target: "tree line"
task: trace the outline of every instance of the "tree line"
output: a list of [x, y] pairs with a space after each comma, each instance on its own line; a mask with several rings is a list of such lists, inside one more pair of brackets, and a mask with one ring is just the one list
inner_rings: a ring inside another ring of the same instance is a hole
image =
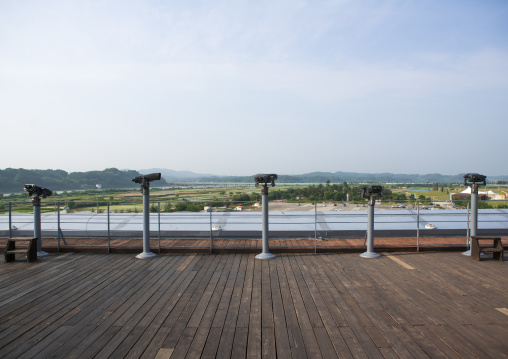
[[[70, 190], [91, 189], [95, 188], [98, 183], [104, 188], [133, 188], [140, 186], [131, 181], [133, 178], [141, 175], [138, 171], [130, 170], [125, 171], [114, 168], [109, 168], [102, 171], [74, 172], [69, 173], [62, 170], [42, 170], [36, 169], [32, 170], [8, 168], [0, 171], [0, 192], [17, 192], [22, 191], [25, 184], [35, 184], [42, 187], [48, 188], [54, 191], [59, 190]], [[157, 185], [165, 185], [166, 181], [163, 179], [157, 181]]]

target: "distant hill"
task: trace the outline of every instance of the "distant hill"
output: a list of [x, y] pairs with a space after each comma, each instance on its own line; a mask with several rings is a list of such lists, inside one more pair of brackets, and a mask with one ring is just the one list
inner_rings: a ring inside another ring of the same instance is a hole
[[[463, 179], [464, 173], [455, 175], [429, 174], [403, 174], [381, 173], [367, 173], [345, 172], [315, 172], [298, 175], [290, 175], [278, 174], [278, 183], [325, 183], [328, 179], [333, 183], [349, 182], [358, 183], [453, 183], [462, 183]], [[196, 177], [192, 178], [192, 182], [220, 182], [243, 183], [252, 183], [255, 174], [248, 176], [216, 176]], [[487, 181], [494, 184], [498, 181], [508, 181], [508, 175], [502, 176], [488, 176]]]
[[[24, 184], [34, 184], [54, 190], [94, 189], [97, 184], [101, 184], [102, 188], [135, 188], [139, 186], [133, 182], [131, 178], [144, 174], [161, 172], [163, 178], [152, 186], [164, 186], [173, 183], [189, 182], [198, 183], [216, 183], [220, 182], [239, 183], [253, 183], [255, 174], [248, 176], [219, 176], [207, 174], [199, 174], [189, 171], [178, 171], [156, 168], [137, 171], [133, 170], [122, 170], [111, 168], [100, 171], [76, 172], [69, 173], [62, 170], [34, 170], [8, 168], [0, 171], [0, 193], [11, 192], [22, 192]], [[289, 175], [279, 174], [277, 183], [325, 183], [328, 179], [333, 183], [340, 183], [344, 182], [355, 183], [463, 183], [463, 174], [452, 175], [432, 174], [406, 174], [342, 172], [315, 172], [298, 175]], [[508, 181], [508, 175], [500, 176], [491, 176], [487, 175], [487, 182], [494, 183], [501, 181]]]
[[[129, 170], [125, 171], [114, 168], [106, 169], [102, 171], [75, 172], [69, 173], [62, 170], [41, 170], [35, 169], [33, 170], [8, 168], [4, 170], [0, 170], [0, 192], [22, 192], [24, 184], [33, 184], [55, 190], [95, 189], [97, 184], [101, 185], [103, 189], [112, 188], [135, 188], [140, 186], [131, 181], [133, 178], [141, 175], [138, 171]], [[158, 185], [163, 185], [167, 183], [163, 179], [157, 182]]]

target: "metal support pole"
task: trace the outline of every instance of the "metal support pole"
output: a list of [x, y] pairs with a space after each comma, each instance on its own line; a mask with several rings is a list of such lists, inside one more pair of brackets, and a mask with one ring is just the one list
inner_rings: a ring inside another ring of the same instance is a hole
[[470, 239], [469, 241], [470, 235], [470, 205], [468, 201], [467, 206], [467, 246], [469, 250], [470, 248]]
[[268, 187], [265, 183], [262, 188], [262, 253], [258, 254], [255, 258], [262, 259], [272, 259], [276, 257], [276, 256], [270, 253], [269, 250], [268, 234], [269, 230], [269, 221], [268, 214], [269, 216], [268, 205]]
[[[467, 207], [468, 217], [468, 226], [467, 247], [467, 251], [463, 252], [462, 254], [467, 256], [471, 256], [470, 241], [470, 236], [477, 236], [477, 230], [478, 208], [478, 186], [474, 184], [471, 187], [471, 216], [469, 221], [469, 202]], [[471, 223], [471, 227], [469, 230], [469, 223]]]
[[9, 202], [9, 238], [12, 238], [12, 213], [11, 202]]
[[42, 247], [41, 224], [41, 206], [40, 197], [38, 196], [33, 196], [34, 216], [34, 235], [37, 239], [37, 256], [39, 257], [48, 256], [48, 253], [42, 251]]
[[471, 236], [476, 236], [477, 234], [478, 222], [478, 191], [477, 186], [473, 185], [476, 187], [474, 191], [472, 191], [471, 196]]
[[417, 201], [417, 252], [419, 252], [419, 243], [420, 231], [419, 224], [420, 220], [419, 207], [419, 201]]
[[374, 211], [375, 197], [371, 195], [369, 199], [368, 210], [368, 214], [367, 237], [367, 251], [359, 255], [364, 258], [378, 258], [381, 256], [374, 252], [374, 240], [373, 236], [374, 232]]
[[147, 259], [156, 257], [156, 254], [150, 252], [150, 219], [149, 196], [149, 181], [143, 180], [142, 188], [143, 194], [143, 252], [137, 255], [136, 258], [143, 259]]

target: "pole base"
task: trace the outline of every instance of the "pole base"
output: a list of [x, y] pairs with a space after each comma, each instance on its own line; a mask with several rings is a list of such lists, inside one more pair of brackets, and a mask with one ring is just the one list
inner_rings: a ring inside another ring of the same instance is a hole
[[50, 255], [46, 252], [42, 251], [38, 252], [37, 251], [37, 256], [39, 257], [43, 257], [48, 256]]
[[273, 254], [269, 253], [261, 253], [255, 256], [257, 257], [255, 258], [260, 259], [273, 259], [277, 257]]
[[157, 255], [151, 252], [142, 252], [136, 256], [136, 258], [141, 259], [148, 259], [156, 257]]
[[374, 252], [365, 252], [361, 254], [360, 253], [360, 257], [374, 259], [376, 259], [382, 257], [378, 254]]
[[[467, 250], [469, 251], [462, 252], [462, 255], [469, 256], [471, 256], [471, 250]], [[485, 255], [484, 253], [480, 253], [480, 256], [484, 256]]]

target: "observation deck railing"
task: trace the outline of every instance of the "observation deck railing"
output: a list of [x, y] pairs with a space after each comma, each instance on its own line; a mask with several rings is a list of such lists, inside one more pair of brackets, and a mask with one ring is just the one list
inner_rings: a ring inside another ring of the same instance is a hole
[[[196, 248], [226, 246], [234, 239], [261, 239], [261, 209], [250, 202], [229, 202], [227, 207], [209, 202], [189, 202], [202, 209], [202, 212], [164, 212], [164, 202], [152, 202], [150, 220], [152, 243], [159, 251], [166, 246], [173, 248]], [[110, 251], [111, 240], [125, 239], [125, 242], [116, 242], [115, 246], [130, 246], [136, 243], [141, 244], [143, 223], [140, 202], [79, 202], [70, 206], [62, 203], [46, 201], [42, 205], [42, 240], [55, 239], [58, 251], [61, 246], [98, 246], [96, 239], [101, 239], [100, 243]], [[277, 247], [277, 240], [284, 239], [302, 240], [300, 247], [314, 247], [315, 251], [328, 240], [339, 238], [364, 238], [367, 224], [366, 202], [302, 202], [270, 201], [270, 239], [274, 241], [271, 247]], [[443, 209], [419, 203], [397, 202], [380, 202], [375, 206], [375, 237], [387, 238], [402, 237], [415, 241], [418, 249], [420, 238], [438, 236], [463, 236], [467, 245], [469, 236], [470, 210], [466, 201], [461, 208], [453, 208], [451, 202], [444, 203], [450, 209]], [[0, 238], [10, 238], [14, 236], [31, 236], [33, 232], [33, 216], [26, 204], [3, 203], [4, 213], [0, 215]], [[478, 224], [479, 231], [502, 236], [508, 236], [508, 209], [480, 209]], [[502, 201], [486, 201], [487, 204], [508, 204]], [[246, 244], [236, 243], [235, 247], [251, 246], [250, 241]], [[248, 207], [248, 210], [234, 211], [238, 206]], [[92, 208], [86, 211], [82, 208]]]

